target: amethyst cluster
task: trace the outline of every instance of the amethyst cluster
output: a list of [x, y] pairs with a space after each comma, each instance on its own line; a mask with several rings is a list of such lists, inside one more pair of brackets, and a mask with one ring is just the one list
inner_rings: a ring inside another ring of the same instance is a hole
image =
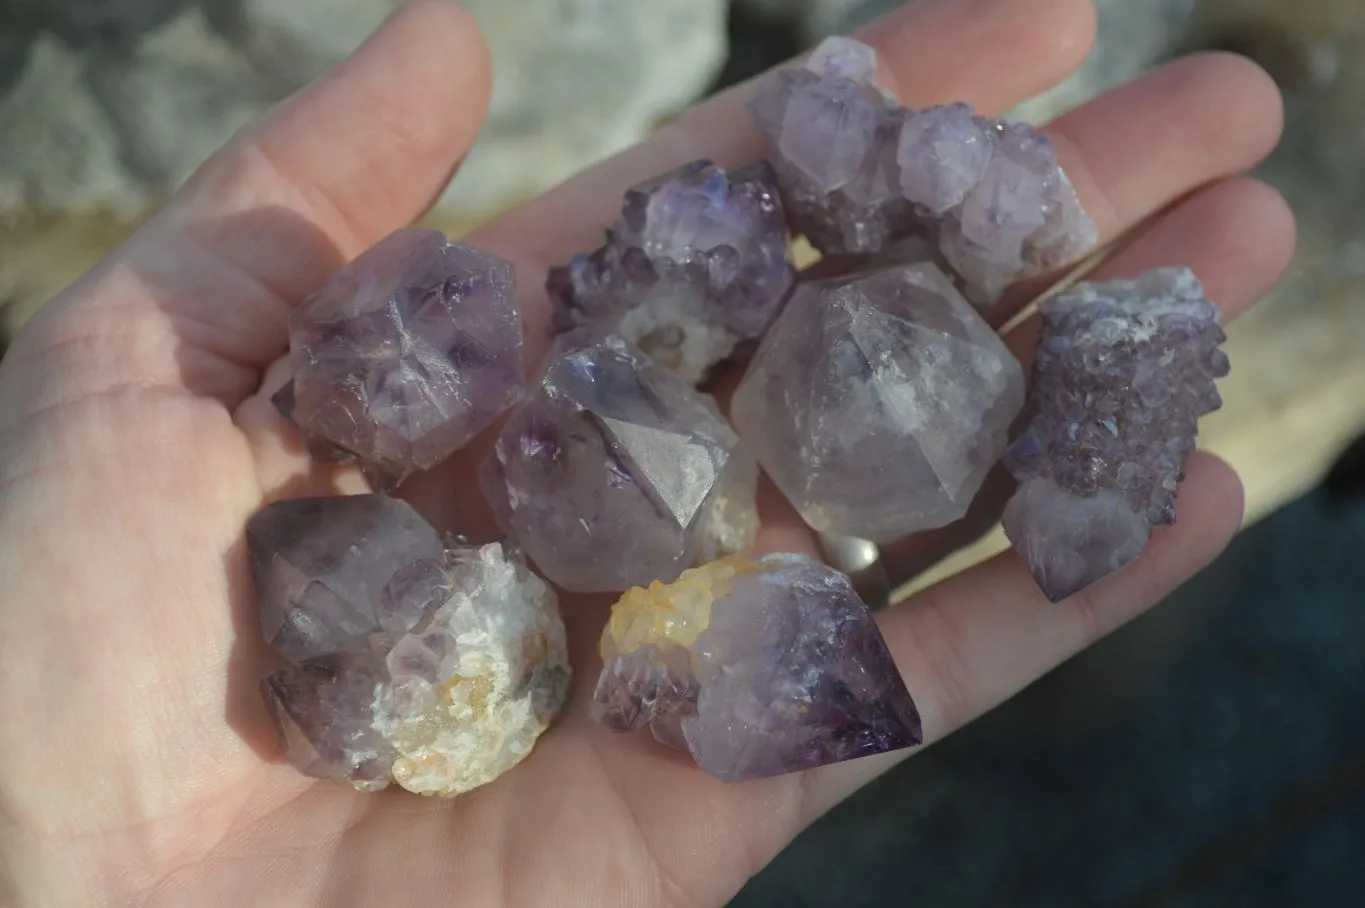
[[276, 502], [257, 513], [248, 526], [247, 536], [264, 637], [289, 664], [262, 681], [262, 692], [284, 742], [287, 757], [306, 776], [349, 781], [361, 790], [378, 790], [394, 781], [412, 792], [450, 796], [487, 783], [523, 759], [566, 701], [569, 677], [565, 633], [553, 591], [527, 568], [515, 551], [499, 543], [473, 547], [440, 537], [406, 502], [372, 494]]
[[389, 490], [415, 471], [430, 469], [459, 449], [521, 398], [524, 388], [521, 318], [513, 296], [514, 280], [511, 264], [469, 245], [448, 243], [436, 230], [400, 229], [351, 262], [296, 310], [291, 323], [289, 352], [294, 379], [276, 396], [276, 405], [303, 431], [311, 452], [319, 459], [357, 461], [374, 487]]
[[899, 245], [908, 238], [920, 238], [957, 275], [968, 298], [978, 305], [992, 305], [1010, 283], [1067, 264], [1087, 252], [1096, 242], [1096, 227], [1081, 207], [1049, 138], [1026, 124], [986, 119], [962, 103], [908, 111], [877, 86], [875, 51], [855, 40], [837, 37], [820, 44], [803, 67], [780, 69], [762, 79], [750, 108], [767, 139], [790, 224], [826, 256], [858, 258], [902, 255]]
[[763, 164], [731, 174], [704, 159], [634, 187], [625, 193], [621, 216], [601, 247], [550, 270], [546, 286], [555, 304], [555, 322], [558, 330], [588, 325], [615, 332], [688, 381], [698, 384], [715, 364], [731, 356], [737, 346], [757, 340], [776, 316], [794, 280], [794, 269], [789, 260], [784, 220], [770, 166]]
[[702, 769], [726, 782], [761, 778], [914, 746], [922, 742], [921, 719], [867, 606], [857, 596], [845, 576], [802, 556], [779, 554], [753, 559], [735, 556], [684, 573], [676, 582], [629, 590], [616, 604], [601, 639], [603, 669], [594, 694], [594, 715], [616, 732], [648, 727], [658, 741], [691, 755]]
[[1194, 451], [1198, 418], [1222, 406], [1214, 382], [1229, 371], [1217, 310], [1189, 268], [1154, 269], [1137, 279], [1080, 285], [1040, 304], [1043, 323], [1028, 405], [1029, 423], [1006, 452], [1004, 463], [1021, 485], [1004, 513], [1005, 532], [1050, 600], [1059, 601], [1134, 560], [1146, 546], [1151, 526], [1175, 522], [1174, 498], [1187, 461]]

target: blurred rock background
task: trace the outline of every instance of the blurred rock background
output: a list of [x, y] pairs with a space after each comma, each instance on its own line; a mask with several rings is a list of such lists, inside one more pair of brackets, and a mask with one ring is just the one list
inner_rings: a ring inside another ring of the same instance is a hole
[[[1287, 195], [1301, 219], [1302, 247], [1294, 270], [1261, 307], [1232, 327], [1225, 409], [1205, 422], [1201, 441], [1236, 465], [1247, 483], [1251, 528], [1221, 563], [1148, 618], [1058, 672], [992, 717], [918, 759], [816, 827], [735, 902], [744, 908], [921, 904], [934, 906], [1365, 905], [1358, 855], [1365, 846], [1365, 726], [1359, 720], [1365, 609], [1365, 442], [1347, 450], [1365, 423], [1365, 2], [1347, 0], [1098, 0], [1101, 33], [1094, 52], [1076, 76], [1015, 112], [1038, 123], [1184, 51], [1213, 47], [1246, 53], [1271, 71], [1287, 95], [1285, 143], [1261, 173]], [[30, 313], [111, 248], [242, 122], [346, 55], [398, 0], [0, 0], [0, 348]], [[463, 0], [485, 28], [495, 61], [495, 92], [485, 134], [430, 221], [455, 234], [640, 138], [707, 90], [745, 78], [834, 32], [855, 28], [896, 4], [890, 0]], [[939, 577], [1002, 547], [998, 533], [941, 567]]]

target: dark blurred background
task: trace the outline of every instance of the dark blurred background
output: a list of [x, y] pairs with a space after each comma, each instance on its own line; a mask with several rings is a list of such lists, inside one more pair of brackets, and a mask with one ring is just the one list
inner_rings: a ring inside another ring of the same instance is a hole
[[[1248, 488], [1248, 525], [1226, 556], [1157, 609], [964, 731], [913, 759], [815, 825], [734, 901], [736, 908], [921, 905], [930, 907], [1365, 906], [1365, 445], [1365, 248], [1365, 3], [1360, 0], [1097, 0], [1101, 27], [1095, 51], [1076, 76], [1013, 113], [1039, 123], [1183, 52], [1212, 48], [1244, 52], [1269, 70], [1287, 94], [1287, 138], [1260, 174], [1285, 192], [1301, 219], [1302, 247], [1293, 271], [1259, 308], [1230, 329], [1233, 375], [1221, 385], [1226, 406], [1201, 426], [1201, 442], [1236, 465]], [[242, 122], [347, 54], [397, 2], [391, 0], [0, 0], [0, 349], [37, 307], [114, 245]], [[456, 234], [644, 135], [703, 93], [748, 77], [826, 36], [858, 26], [896, 4], [880, 0], [464, 0], [484, 28], [495, 58], [495, 94], [485, 135], [429, 221]], [[998, 551], [1005, 544], [997, 532], [938, 570], [939, 577]]]

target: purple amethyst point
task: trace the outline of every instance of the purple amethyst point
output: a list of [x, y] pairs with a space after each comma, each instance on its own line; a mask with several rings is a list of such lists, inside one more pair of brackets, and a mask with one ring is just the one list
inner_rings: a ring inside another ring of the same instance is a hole
[[448, 243], [442, 234], [430, 230], [408, 229], [395, 232], [346, 266], [296, 311], [291, 322], [292, 406], [288, 415], [310, 439], [310, 449], [323, 456], [339, 450], [354, 456], [377, 489], [389, 490], [414, 471], [428, 469], [445, 460], [520, 398], [524, 389], [521, 321], [513, 294], [513, 273], [510, 264], [468, 245]]
[[754, 502], [758, 468], [711, 399], [674, 374], [667, 372], [618, 336], [579, 331], [560, 337], [538, 386], [504, 426], [495, 447], [480, 469], [479, 482], [501, 528], [523, 548], [549, 580], [575, 592], [617, 591], [657, 579], [670, 580], [695, 563], [749, 548], [758, 529]]
[[962, 517], [1007, 444], [1010, 425], [1024, 403], [1024, 371], [999, 337], [940, 270], [926, 262], [800, 285], [766, 337], [731, 402], [733, 424], [774, 482], [812, 528], [822, 532], [888, 542], [912, 532], [940, 527]]
[[616, 732], [648, 726], [658, 741], [690, 754], [701, 769], [726, 782], [763, 778], [914, 746], [922, 742], [921, 718], [870, 612], [843, 575], [803, 556], [778, 554], [751, 559], [737, 555], [684, 572], [676, 582], [628, 590], [615, 605], [601, 641], [603, 669], [594, 694], [594, 718]]
[[1214, 382], [1228, 373], [1228, 360], [1218, 347], [1225, 339], [1215, 307], [1188, 268], [1160, 268], [1133, 279], [1079, 285], [1039, 305], [1043, 321], [1027, 408], [1028, 423], [1007, 451], [1003, 462], [1021, 485], [1004, 512], [1004, 530], [1047, 596], [1056, 602], [1135, 560], [1145, 547], [1151, 527], [1175, 521], [1174, 497], [1186, 464], [1195, 449], [1198, 418], [1222, 406]]
[[714, 365], [732, 356], [737, 345], [756, 340], [776, 316], [795, 278], [789, 258], [784, 221], [772, 172], [765, 164], [730, 174], [708, 161], [699, 161], [631, 188], [624, 196], [621, 216], [601, 248], [551, 269], [545, 286], [555, 304], [554, 325], [560, 331], [586, 325], [621, 335], [663, 366], [696, 385]]

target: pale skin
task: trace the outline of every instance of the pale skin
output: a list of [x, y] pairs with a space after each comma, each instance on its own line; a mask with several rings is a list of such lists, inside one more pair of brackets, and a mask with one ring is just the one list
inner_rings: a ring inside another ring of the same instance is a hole
[[[604, 604], [565, 598], [578, 682], [566, 714], [525, 763], [487, 787], [450, 802], [308, 781], [284, 764], [254, 684], [276, 664], [260, 638], [242, 542], [243, 522], [267, 499], [359, 490], [357, 476], [315, 466], [264, 397], [281, 383], [288, 311], [340, 264], [425, 211], [478, 131], [490, 88], [486, 51], [468, 15], [433, 1], [402, 9], [351, 60], [241, 132], [138, 234], [44, 310], [16, 341], [0, 369], [0, 903], [17, 906], [196, 905], [720, 906], [812, 820], [912, 751], [759, 782], [722, 785], [644, 736], [611, 736], [586, 717]], [[1107, 242], [1123, 239], [1101, 273], [1121, 276], [1166, 263], [1191, 265], [1230, 321], [1277, 280], [1293, 253], [1294, 221], [1278, 194], [1241, 174], [1271, 151], [1281, 128], [1280, 100], [1270, 80], [1250, 62], [1224, 54], [1182, 60], [1092, 102], [1050, 126], [1068, 170]], [[940, 739], [1159, 600], [1223, 550], [1242, 518], [1241, 485], [1227, 465], [1205, 454], [1191, 461], [1174, 528], [1159, 529], [1141, 560], [1063, 604], [1049, 605], [1011, 552], [943, 582], [880, 614], [882, 630], [923, 713], [928, 741]], [[1085, 57], [1094, 33], [1089, 0], [919, 0], [861, 33], [879, 51], [887, 84], [912, 106], [964, 99], [993, 114], [1063, 78]], [[532, 359], [543, 350], [548, 305], [539, 284], [546, 267], [594, 244], [628, 184], [701, 156], [740, 165], [762, 155], [739, 88], [703, 103], [648, 141], [479, 230], [468, 239], [515, 262]], [[484, 520], [469, 470], [479, 448], [411, 484], [404, 493], [437, 522]], [[812, 538], [768, 494], [761, 549], [812, 551]], [[892, 571], [901, 579], [950, 545], [929, 535], [887, 549]], [[1008, 340], [1027, 359], [1031, 324], [1026, 322]]]

